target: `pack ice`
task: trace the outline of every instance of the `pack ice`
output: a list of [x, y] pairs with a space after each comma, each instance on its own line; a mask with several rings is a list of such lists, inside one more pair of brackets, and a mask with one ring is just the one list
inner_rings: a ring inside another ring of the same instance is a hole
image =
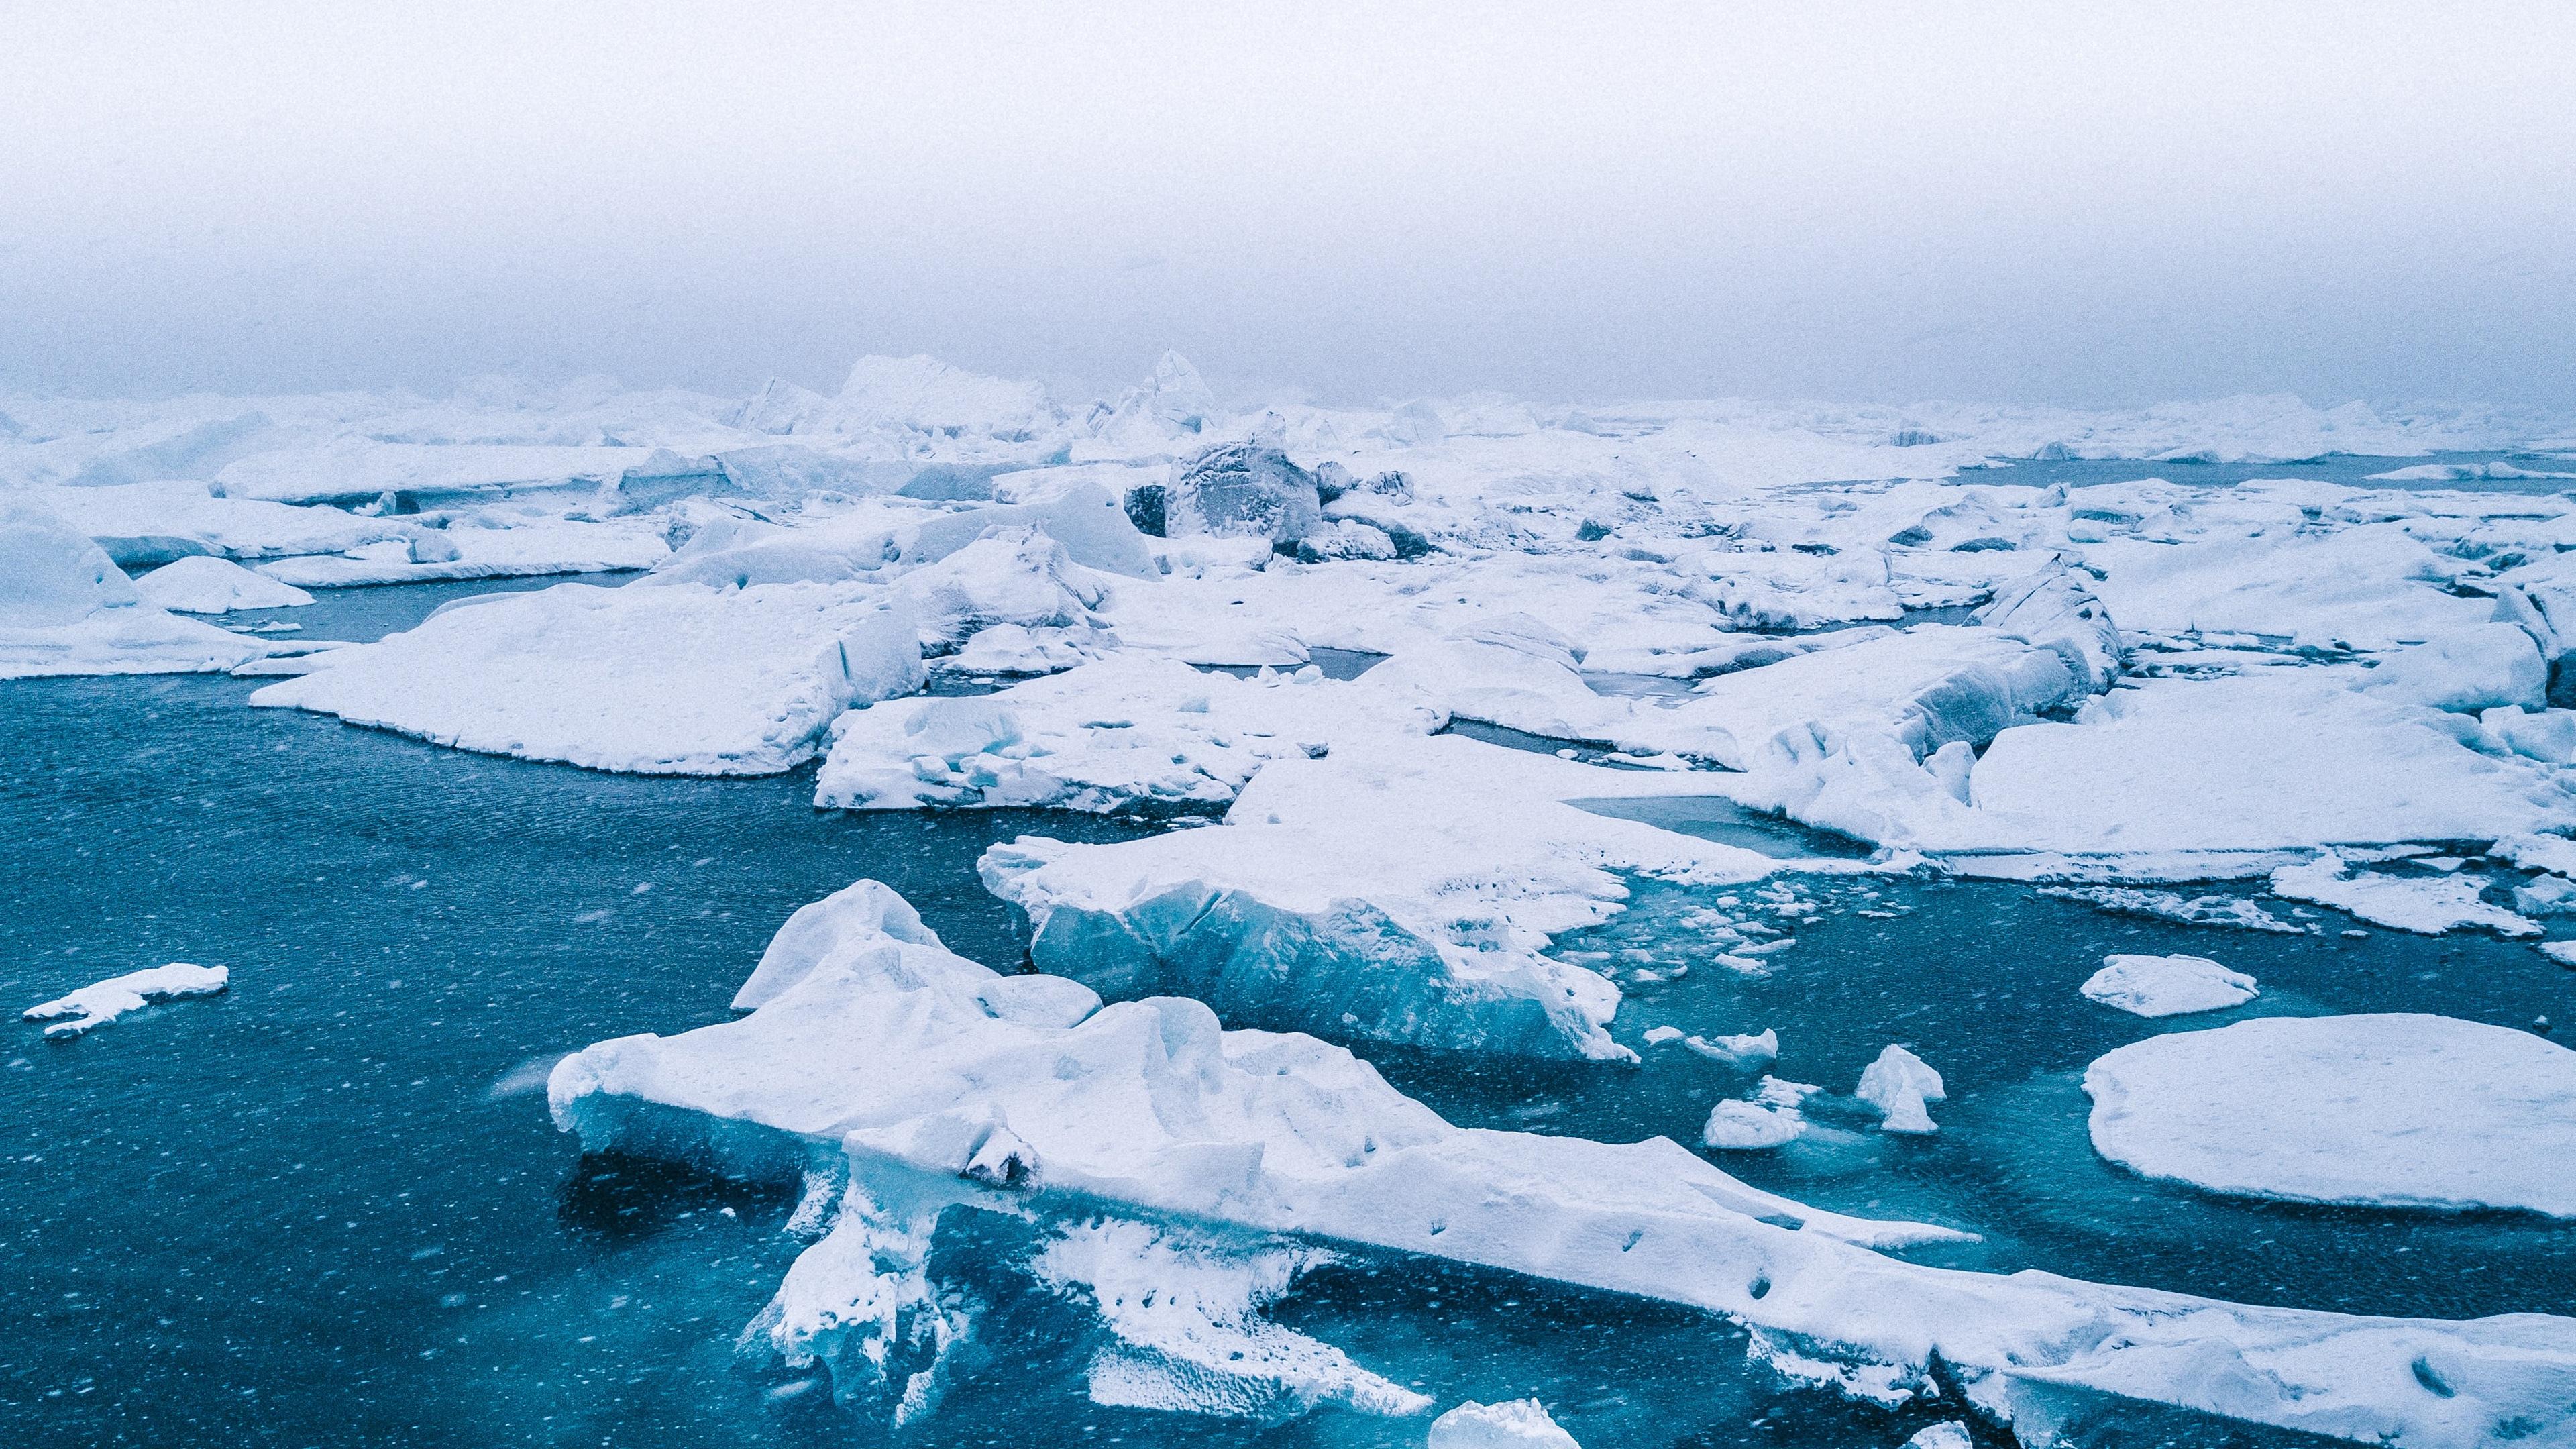
[[[1113, 1339], [1091, 1382], [1105, 1400], [1238, 1413], [1242, 1404], [1339, 1403], [1367, 1412], [1419, 1412], [1412, 1397], [1328, 1345], [1252, 1319], [1305, 1245], [1420, 1254], [1676, 1302], [1747, 1324], [1761, 1353], [1845, 1392], [1892, 1403], [1935, 1392], [1932, 1362], [1984, 1412], [2045, 1428], [2049, 1393], [2069, 1387], [2356, 1439], [2427, 1445], [2481, 1442], [2500, 1421], [2563, 1426], [2576, 1369], [2576, 1321], [2530, 1314], [2454, 1323], [2256, 1308], [2028, 1273], [1998, 1276], [1912, 1265], [1879, 1250], [1948, 1236], [1945, 1229], [1824, 1214], [1746, 1186], [1665, 1139], [1624, 1145], [1453, 1127], [1345, 1051], [1303, 1035], [1223, 1028], [1203, 1004], [1167, 996], [1104, 1005], [1088, 987], [1055, 975], [1002, 976], [946, 950], [898, 895], [865, 880], [791, 919], [737, 999], [748, 1016], [670, 1037], [624, 1036], [565, 1058], [548, 1083], [554, 1119], [590, 1150], [644, 1151], [808, 1183], [799, 1219], [818, 1231], [746, 1336], [791, 1363], [827, 1365], [841, 1394], [909, 1419], [935, 1404], [975, 1310], [933, 1281], [931, 1247], [945, 1213], [962, 1209], [1023, 1217], [1045, 1229], [1040, 1281], [1087, 1283]], [[1170, 1282], [1151, 1323], [1129, 1310], [1150, 1278]], [[1101, 1231], [1104, 1218], [1151, 1228]]]
[[2093, 1062], [2085, 1076], [2093, 1144], [2104, 1156], [2146, 1176], [2171, 1179], [2226, 1195], [2379, 1206], [2518, 1209], [2576, 1217], [2576, 1179], [2566, 1168], [2576, 1144], [2576, 1053], [2528, 1032], [2432, 1015], [2393, 1014], [2259, 1018], [2212, 1030], [2170, 1033], [2117, 1049]]

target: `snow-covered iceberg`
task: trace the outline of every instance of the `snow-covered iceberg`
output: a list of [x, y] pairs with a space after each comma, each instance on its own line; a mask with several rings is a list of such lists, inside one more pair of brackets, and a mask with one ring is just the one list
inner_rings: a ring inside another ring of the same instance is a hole
[[1681, 1303], [1748, 1324], [1769, 1352], [1796, 1356], [1848, 1390], [1893, 1403], [1952, 1383], [1987, 1414], [2045, 1419], [2053, 1391], [2079, 1389], [2348, 1438], [2422, 1447], [2483, 1441], [2498, 1422], [2563, 1435], [2576, 1374], [2576, 1321], [2535, 1314], [2452, 1322], [2256, 1308], [2030, 1273], [2000, 1276], [1916, 1266], [1876, 1250], [1944, 1236], [1940, 1229], [1835, 1217], [1750, 1188], [1663, 1138], [1629, 1145], [1452, 1127], [1344, 1051], [1302, 1035], [1223, 1029], [1204, 1005], [1170, 997], [1107, 1005], [1062, 977], [1000, 975], [946, 951], [884, 887], [861, 882], [853, 910], [828, 912], [765, 963], [766, 994], [750, 1016], [671, 1037], [618, 1037], [564, 1059], [548, 1084], [555, 1121], [593, 1150], [643, 1151], [809, 1182], [810, 1221], [824, 1234], [791, 1268], [749, 1337], [794, 1363], [824, 1362], [848, 1399], [878, 1396], [898, 1414], [934, 1399], [952, 1346], [970, 1333], [972, 1306], [939, 1294], [929, 1253], [943, 1213], [961, 1207], [1039, 1219], [1130, 1217], [1239, 1242], [1297, 1240], [1421, 1254]]
[[313, 672], [263, 688], [250, 698], [253, 705], [307, 709], [465, 749], [649, 774], [748, 775], [790, 770], [817, 752], [830, 721], [851, 705], [911, 691], [924, 679], [915, 622], [869, 586], [773, 585], [731, 591], [695, 586], [607, 589], [567, 583], [541, 591], [478, 597], [373, 645], [333, 652]]
[[149, 601], [96, 543], [48, 510], [22, 498], [0, 495], [0, 679], [34, 676], [224, 671], [267, 653], [265, 646], [249, 638], [172, 614]]
[[1569, 801], [1707, 793], [1709, 776], [1604, 769], [1448, 736], [1355, 741], [1318, 758], [1277, 758], [1251, 780], [1220, 825], [1112, 845], [1075, 845], [1031, 836], [988, 850], [980, 866], [988, 887], [1020, 908], [1030, 920], [1032, 961], [1116, 995], [1181, 994], [1205, 1000], [1233, 1023], [1310, 1031], [1333, 1039], [1398, 1041], [1443, 1048], [1616, 1059], [1632, 1055], [1605, 1032], [1620, 993], [1604, 975], [1541, 953], [1556, 935], [1606, 919], [1628, 894], [1621, 871], [1713, 884], [1755, 880], [1782, 866], [1767, 856], [1587, 810]]
[[2201, 956], [2114, 954], [2078, 988], [2085, 998], [2137, 1016], [2152, 1018], [2229, 1009], [2258, 996], [2256, 979]]

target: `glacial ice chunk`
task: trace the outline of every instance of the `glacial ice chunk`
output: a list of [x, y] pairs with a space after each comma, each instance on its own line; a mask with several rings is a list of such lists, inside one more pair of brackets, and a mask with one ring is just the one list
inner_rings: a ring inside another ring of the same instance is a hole
[[1538, 1399], [1525, 1399], [1488, 1405], [1469, 1400], [1439, 1416], [1430, 1427], [1426, 1449], [1582, 1449], [1578, 1441], [1554, 1421]]
[[2545, 707], [2549, 671], [2531, 635], [2509, 623], [2486, 623], [2458, 629], [2393, 653], [2361, 677], [2358, 688], [2376, 696], [2438, 710], [2472, 713], [2508, 705], [2535, 710]]
[[2138, 1016], [2151, 1018], [2227, 1009], [2253, 999], [2258, 993], [2256, 979], [2199, 956], [2115, 954], [2104, 957], [2104, 966], [2085, 981], [2079, 990], [2086, 998]]
[[1277, 545], [1292, 545], [1317, 530], [1322, 522], [1321, 501], [1314, 476], [1277, 449], [1256, 443], [1228, 443], [1214, 446], [1176, 466], [1160, 497], [1163, 534], [1174, 537], [1201, 535], [1262, 537]]
[[2146, 1176], [2176, 1180], [2224, 1195], [2377, 1206], [2514, 1208], [2576, 1218], [2576, 1053], [2529, 1032], [2434, 1015], [2394, 1013], [2316, 1017], [2263, 1017], [2211, 1030], [2168, 1033], [2117, 1049], [2094, 1061], [2085, 1074], [2093, 1145], [2103, 1156]]
[[52, 1022], [44, 1032], [49, 1039], [74, 1039], [152, 1002], [222, 993], [228, 986], [229, 968], [175, 962], [110, 978], [25, 1010], [23, 1020]]
[[1927, 1103], [1945, 1100], [1946, 1095], [1940, 1075], [1904, 1046], [1891, 1043], [1863, 1072], [1853, 1095], [1882, 1113], [1882, 1130], [1894, 1133], [1929, 1134], [1939, 1130], [1927, 1112]]

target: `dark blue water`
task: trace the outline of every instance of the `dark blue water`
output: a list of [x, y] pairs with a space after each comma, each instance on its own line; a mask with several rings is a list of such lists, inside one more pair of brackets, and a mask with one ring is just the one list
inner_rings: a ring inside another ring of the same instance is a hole
[[2022, 459], [1958, 472], [1953, 481], [1966, 485], [1991, 484], [2043, 487], [2061, 483], [2071, 488], [2157, 478], [2182, 484], [2229, 488], [2254, 479], [2302, 479], [2329, 482], [2355, 488], [2535, 495], [2546, 496], [2576, 491], [2576, 479], [2474, 479], [2454, 481], [2376, 481], [2370, 476], [2433, 463], [2472, 464], [2503, 462], [2528, 472], [2576, 473], [2576, 460], [2562, 454], [2483, 451], [2461, 451], [2392, 458], [2340, 454], [2293, 462], [2220, 463], [2179, 460]]
[[[158, 677], [1, 685], [0, 1002], [23, 1006], [106, 976], [178, 958], [233, 968], [229, 995], [149, 1009], [67, 1045], [10, 1020], [0, 1070], [0, 1443], [106, 1445], [1419, 1444], [1423, 1424], [1327, 1412], [1275, 1428], [1094, 1407], [1081, 1376], [1098, 1330], [1085, 1312], [1013, 1271], [1027, 1228], [962, 1212], [943, 1226], [936, 1271], [985, 1310], [966, 1372], [939, 1415], [900, 1435], [833, 1403], [819, 1381], [733, 1350], [800, 1245], [778, 1231], [790, 1205], [777, 1191], [634, 1159], [584, 1158], [545, 1118], [541, 1072], [557, 1053], [610, 1036], [710, 1023], [790, 911], [863, 875], [893, 883], [958, 950], [1001, 965], [1021, 955], [1015, 923], [971, 872], [985, 844], [1024, 832], [1107, 840], [1153, 827], [1076, 815], [815, 813], [809, 775], [734, 781], [641, 779], [457, 753], [313, 716], [243, 707], [254, 681]], [[2105, 1197], [2142, 1191], [2092, 1160], [2062, 1083], [2096, 1052], [2151, 1028], [2071, 996], [2101, 949], [2201, 949], [2262, 976], [2272, 1005], [2404, 995], [2413, 1004], [2504, 1021], [2554, 1003], [2555, 980], [2476, 943], [2293, 942], [2137, 924], [2001, 886], [1919, 887], [1915, 914], [1880, 923], [1830, 908], [1765, 983], [1700, 974], [1632, 993], [1621, 1036], [1665, 1020], [1702, 1032], [1780, 1028], [1786, 1075], [1840, 1088], [1885, 1039], [1912, 1040], [1952, 1081], [1942, 1136], [1842, 1157], [1727, 1160], [1746, 1177], [1834, 1207], [1954, 1220], [1994, 1236], [1962, 1261], [2046, 1266], [2274, 1301], [2445, 1313], [2564, 1304], [2568, 1254], [2530, 1224], [2320, 1216], [2164, 1195], [2102, 1222]], [[1888, 1415], [1775, 1384], [1722, 1323], [1669, 1307], [1447, 1266], [1361, 1257], [1313, 1276], [1276, 1314], [1442, 1402], [1539, 1395], [1587, 1445], [1895, 1445], [1931, 1414]], [[1724, 1070], [1663, 1048], [1639, 1071], [1556, 1072], [1384, 1054], [1393, 1075], [1465, 1122], [1693, 1141]], [[336, 595], [296, 615], [363, 638], [482, 585]], [[2091, 1437], [2105, 1443], [2290, 1443], [2192, 1418], [2112, 1405]], [[1684, 894], [1646, 892], [1606, 949], [1674, 953]], [[2415, 1273], [2365, 1263], [2371, 1243], [2422, 1253]]]

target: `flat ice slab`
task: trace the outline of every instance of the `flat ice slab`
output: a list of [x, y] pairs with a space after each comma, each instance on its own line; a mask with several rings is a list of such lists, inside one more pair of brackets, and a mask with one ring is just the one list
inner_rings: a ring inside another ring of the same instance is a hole
[[2084, 982], [2080, 993], [2089, 999], [2138, 1016], [2152, 1018], [2225, 1009], [2242, 1004], [2258, 995], [2256, 979], [2199, 956], [2114, 954], [2105, 957], [2103, 967]]
[[222, 993], [228, 986], [229, 969], [176, 962], [107, 979], [24, 1011], [24, 1020], [50, 1022], [44, 1034], [51, 1039], [73, 1039], [155, 1001]]
[[337, 651], [315, 672], [263, 688], [251, 697], [254, 705], [308, 709], [470, 750], [648, 774], [757, 775], [789, 770], [814, 755], [831, 720], [849, 705], [916, 689], [924, 676], [913, 621], [866, 585], [777, 585], [722, 591], [696, 586], [616, 590], [569, 584], [472, 601], [364, 649]]
[[2261, 1018], [2212, 1030], [2170, 1033], [2117, 1049], [2092, 1063], [2083, 1084], [2093, 1101], [2089, 1130], [2097, 1152], [2135, 1171], [2228, 1195], [2356, 1205], [2522, 1209], [2576, 1217], [2576, 1052], [2523, 1031], [2421, 1013]]
[[2483, 877], [2461, 875], [2405, 877], [2363, 871], [2348, 874], [2343, 859], [2329, 851], [2312, 863], [2276, 869], [2269, 878], [2274, 895], [2332, 907], [2371, 923], [2420, 934], [2440, 934], [2461, 928], [2482, 928], [2510, 937], [2540, 936], [2539, 925], [2482, 899]]

